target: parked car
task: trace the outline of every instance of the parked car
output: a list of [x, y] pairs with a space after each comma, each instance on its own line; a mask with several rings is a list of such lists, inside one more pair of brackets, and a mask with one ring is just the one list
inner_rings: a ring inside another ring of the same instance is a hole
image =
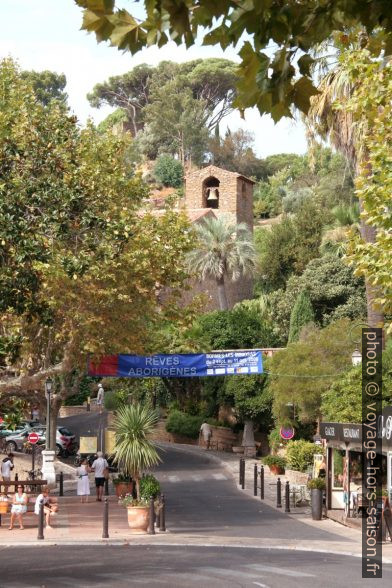
[[[7, 436], [5, 440], [5, 448], [7, 452], [22, 451], [30, 433], [33, 431], [39, 435], [38, 445], [42, 445], [46, 443], [46, 426], [42, 425], [32, 427], [26, 426], [23, 430], [15, 434]], [[64, 456], [76, 454], [78, 448], [74, 434], [65, 427], [57, 427], [56, 434], [56, 446], [55, 450], [57, 456]]]

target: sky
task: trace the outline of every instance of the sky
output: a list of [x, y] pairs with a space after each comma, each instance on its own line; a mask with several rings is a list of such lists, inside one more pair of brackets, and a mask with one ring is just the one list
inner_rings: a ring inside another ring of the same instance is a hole
[[[65, 74], [67, 79], [67, 90], [70, 106], [83, 125], [89, 116], [98, 123], [114, 110], [110, 108], [93, 109], [88, 102], [85, 95], [99, 82], [105, 81], [109, 76], [117, 75], [127, 72], [140, 63], [155, 65], [164, 60], [183, 62], [198, 58], [219, 57], [240, 61], [232, 47], [224, 52], [218, 47], [195, 46], [189, 49], [171, 43], [160, 49], [153, 47], [143, 50], [134, 56], [129, 53], [123, 53], [105, 43], [97, 44], [95, 36], [80, 30], [82, 10], [71, 0], [0, 0], [0, 21], [2, 25], [0, 41], [0, 58], [11, 56], [17, 60], [22, 69], [51, 70]], [[248, 109], [245, 115], [245, 121], [240, 118], [238, 112], [234, 112], [221, 123], [221, 134], [225, 129], [225, 123], [232, 131], [240, 128], [251, 131], [254, 135], [255, 141], [254, 150], [260, 158], [282, 152], [304, 153], [306, 149], [305, 133], [302, 124], [286, 119], [275, 125], [268, 115], [261, 117], [256, 109]], [[134, 1], [120, 0], [122, 5], [140, 13], [140, 3], [135, 7]]]

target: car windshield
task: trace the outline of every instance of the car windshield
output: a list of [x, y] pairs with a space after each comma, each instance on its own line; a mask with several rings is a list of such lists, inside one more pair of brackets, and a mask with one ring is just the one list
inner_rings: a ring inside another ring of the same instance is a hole
[[60, 433], [61, 434], [65, 436], [73, 436], [73, 433], [68, 429], [64, 427], [61, 427], [58, 429]]

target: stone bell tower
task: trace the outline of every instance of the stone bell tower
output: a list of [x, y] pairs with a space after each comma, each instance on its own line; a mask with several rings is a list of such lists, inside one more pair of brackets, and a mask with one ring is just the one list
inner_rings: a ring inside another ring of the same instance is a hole
[[211, 165], [186, 175], [185, 183], [185, 204], [188, 211], [203, 210], [207, 211], [212, 210], [214, 215], [218, 217], [223, 214], [227, 216], [232, 216], [234, 223], [246, 222], [250, 230], [253, 230], [253, 188], [254, 182], [238, 173], [229, 171]]
[[[251, 231], [253, 231], [253, 190], [254, 182], [238, 173], [229, 171], [211, 165], [188, 174], [185, 179], [185, 205], [188, 216], [192, 223], [201, 222], [206, 218], [224, 216], [229, 218], [234, 223], [246, 223]], [[230, 308], [238, 302], [252, 297], [253, 283], [252, 278], [242, 278], [235, 282], [228, 280], [226, 284], [226, 291]], [[190, 302], [195, 294], [203, 292], [209, 296], [210, 302], [208, 310], [219, 309], [216, 284], [211, 280], [206, 280], [202, 282], [194, 282], [191, 289], [185, 297], [185, 302]]]

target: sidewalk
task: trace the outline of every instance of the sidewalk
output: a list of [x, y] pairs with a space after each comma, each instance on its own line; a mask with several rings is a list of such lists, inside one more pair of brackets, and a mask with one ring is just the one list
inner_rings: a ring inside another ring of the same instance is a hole
[[[102, 539], [103, 519], [103, 502], [96, 502], [93, 493], [88, 504], [82, 504], [75, 494], [76, 479], [70, 478], [65, 485], [66, 496], [59, 498], [59, 514], [53, 520], [53, 529], [44, 530], [45, 540], [37, 540], [38, 517], [31, 512], [24, 516], [25, 531], [15, 527], [13, 531], [8, 530], [10, 514], [2, 515], [2, 526], [0, 530], [0, 542], [3, 547], [17, 545], [21, 546], [110, 544], [115, 545], [164, 545], [183, 546], [187, 545], [249, 547], [257, 549], [267, 549], [271, 548], [313, 551], [361, 556], [361, 534], [358, 530], [346, 527], [329, 519], [314, 522], [310, 517], [307, 507], [292, 509], [292, 513], [284, 513], [284, 508], [276, 509], [276, 487], [269, 484], [276, 483], [276, 478], [265, 471], [265, 498], [263, 503], [277, 510], [290, 520], [299, 520], [305, 524], [334, 534], [342, 539], [334, 541], [287, 539], [283, 537], [277, 539], [248, 537], [202, 535], [195, 533], [170, 532], [170, 517], [166, 521], [168, 532], [154, 535], [132, 535], [128, 526], [126, 510], [113, 495], [109, 497], [109, 539]], [[239, 458], [232, 454], [211, 451], [206, 452], [198, 447], [168, 444], [173, 450], [202, 454], [225, 469], [232, 476], [239, 493], [239, 500], [246, 495], [251, 499], [261, 502], [260, 497], [253, 497], [253, 467], [256, 460], [246, 459], [246, 490], [241, 490], [238, 485]], [[392, 544], [383, 544], [383, 562], [392, 564]], [[71, 474], [73, 468], [67, 466], [67, 473]], [[64, 469], [61, 463], [59, 469]]]

